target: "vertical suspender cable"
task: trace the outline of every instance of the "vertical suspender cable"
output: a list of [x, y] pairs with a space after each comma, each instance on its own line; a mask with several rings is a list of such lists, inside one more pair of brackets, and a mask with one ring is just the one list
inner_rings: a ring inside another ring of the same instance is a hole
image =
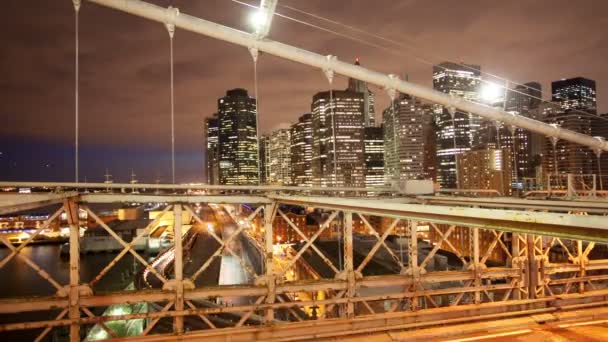
[[173, 35], [170, 35], [170, 81], [171, 85], [170, 89], [171, 105], [171, 141], [172, 163], [172, 183], [175, 184], [175, 138], [174, 115], [174, 68], [173, 45]]
[[603, 182], [603, 178], [601, 164], [601, 150], [599, 154], [598, 152], [598, 170], [599, 178], [600, 190], [604, 191]]
[[171, 117], [171, 160], [172, 180], [172, 184], [175, 184], [175, 135], [174, 112], [174, 66], [173, 45], [173, 41], [175, 30], [175, 26], [174, 24], [175, 20], [179, 14], [179, 9], [169, 6], [167, 10], [168, 11], [167, 18], [168, 21], [164, 24], [168, 32], [170, 40], [170, 95]]
[[79, 181], [79, 10], [81, 5], [80, 0], [73, 0], [73, 3], [75, 11], [75, 95], [74, 93], [75, 99], [75, 182], [78, 183]]
[[[258, 90], [258, 78], [257, 63], [259, 54], [259, 50], [253, 47], [249, 49], [249, 50], [253, 60], [254, 84], [254, 94], [256, 110], [256, 132], [257, 158], [258, 180], [258, 184], [261, 184], [262, 179], [261, 178], [262, 172], [266, 172], [261, 170], [261, 165], [260, 161], [262, 157], [260, 155], [261, 151], [260, 146], [260, 136], [259, 117], [260, 113], [259, 109]], [[264, 163], [265, 169], [267, 165]]]

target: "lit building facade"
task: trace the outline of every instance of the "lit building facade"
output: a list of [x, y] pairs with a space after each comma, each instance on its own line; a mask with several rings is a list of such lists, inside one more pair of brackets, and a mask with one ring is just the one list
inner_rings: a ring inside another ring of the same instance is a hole
[[[437, 128], [437, 180], [443, 188], [457, 188], [457, 175], [456, 160], [458, 155], [468, 151], [480, 145], [480, 130], [481, 118], [473, 114], [456, 111], [452, 115], [448, 109], [438, 106], [435, 111]], [[481, 80], [480, 66], [474, 65], [463, 65], [449, 62], [445, 62], [433, 67], [433, 86], [436, 90], [474, 102], [478, 102], [478, 96]]]
[[511, 194], [511, 177], [512, 173], [510, 156], [511, 152], [507, 149], [483, 149], [481, 150], [469, 151], [460, 155], [457, 163], [460, 188], [465, 189], [496, 190], [505, 195]]
[[575, 77], [577, 78], [565, 79], [552, 82], [552, 101], [559, 103], [563, 111], [567, 111], [580, 110], [588, 113], [597, 114], [596, 81], [580, 77]]
[[[365, 124], [366, 127], [375, 127], [375, 96], [373, 92], [369, 89], [366, 82], [351, 78], [349, 78], [347, 91], [350, 91], [362, 93], [364, 96], [364, 101], [363, 108]], [[355, 62], [355, 65], [359, 66], [360, 64], [358, 57]]]
[[[506, 149], [510, 151], [512, 158], [512, 184], [515, 188], [519, 187], [524, 177], [534, 177], [538, 159], [542, 153], [541, 147], [544, 142], [544, 136], [529, 131], [524, 129], [505, 125], [500, 123], [485, 121], [483, 126], [485, 130], [482, 135], [483, 147], [491, 149]], [[507, 90], [507, 97], [498, 104], [500, 108], [510, 113], [532, 118], [539, 119], [539, 110], [541, 103], [541, 85], [537, 82], [530, 82], [525, 84], [516, 86], [515, 88]]]
[[277, 129], [271, 133], [269, 143], [269, 169], [268, 184], [275, 185], [292, 185], [291, 154], [291, 130], [287, 128], [285, 129]]
[[365, 138], [364, 142], [365, 152], [365, 187], [373, 187], [382, 186], [385, 184], [384, 163], [384, 138], [383, 127], [365, 127]]
[[295, 186], [312, 186], [312, 170], [311, 166], [312, 158], [312, 113], [306, 113], [299, 118], [297, 123], [293, 124], [291, 127], [291, 161], [292, 181]]
[[260, 184], [268, 184], [270, 175], [270, 135], [260, 135], [259, 140], [259, 153], [260, 175]]
[[[564, 79], [552, 82], [552, 100], [560, 105], [560, 109], [552, 108], [544, 118], [544, 122], [587, 135], [593, 135], [598, 122], [601, 118], [597, 114], [597, 105], [595, 81], [580, 77], [569, 79]], [[599, 170], [596, 155], [590, 148], [564, 140], [558, 140], [555, 145], [548, 137], [544, 143], [543, 166], [545, 173], [574, 174], [597, 174]]]
[[219, 184], [219, 152], [218, 148], [219, 128], [219, 123], [218, 114], [214, 113], [211, 117], [206, 118], [204, 122], [204, 139], [206, 151], [205, 155], [207, 178], [207, 183], [210, 184], [215, 185]]
[[425, 133], [430, 133], [425, 130], [425, 123], [429, 123], [425, 116], [425, 110], [419, 100], [406, 94], [401, 94], [383, 113], [384, 136], [385, 146], [385, 179], [388, 184], [397, 184], [401, 181], [415, 179], [421, 179], [426, 178], [425, 169]]
[[226, 92], [226, 96], [218, 100], [218, 108], [219, 130], [218, 138], [219, 168], [219, 180], [221, 185], [259, 185], [258, 162], [258, 151], [256, 118], [257, 114], [256, 100], [248, 95], [246, 89], [233, 89]]
[[311, 107], [312, 111], [312, 174], [312, 180], [313, 186], [322, 187], [365, 187], [364, 131], [365, 122], [364, 117], [364, 95], [358, 92], [346, 91], [332, 91], [331, 97], [329, 91], [317, 93], [314, 97]]
[[[597, 164], [596, 157], [593, 151], [585, 146], [561, 139], [556, 142], [555, 147], [549, 138], [545, 139], [544, 151], [542, 161], [544, 174], [592, 174], [597, 173]], [[559, 111], [548, 114], [545, 118], [546, 123], [553, 124], [565, 129], [588, 135], [592, 135], [592, 118], [580, 112], [566, 112]]]

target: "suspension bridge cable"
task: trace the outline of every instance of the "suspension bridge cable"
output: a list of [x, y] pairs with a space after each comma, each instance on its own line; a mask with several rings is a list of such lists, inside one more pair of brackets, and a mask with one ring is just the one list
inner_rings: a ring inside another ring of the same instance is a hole
[[[406, 53], [359, 38], [298, 19], [276, 12], [277, 16], [329, 33], [372, 47], [380, 49], [402, 57], [413, 58], [421, 63], [440, 68], [444, 71], [449, 69], [437, 64], [423, 57], [417, 56], [412, 53]], [[292, 10], [348, 29], [398, 46], [405, 49], [415, 49], [420, 50], [419, 46], [409, 47], [401, 42], [368, 32], [346, 24], [295, 8], [296, 7], [279, 4], [278, 6]], [[540, 92], [541, 96], [539, 97], [533, 95], [516, 89], [508, 89], [509, 92], [522, 95], [531, 99], [537, 100], [553, 106], [559, 107], [560, 105], [552, 101], [549, 101], [542, 98], [543, 92], [540, 90], [521, 83], [516, 82], [492, 73], [486, 72], [463, 63], [453, 62], [457, 65], [471, 71], [478, 71], [480, 74], [489, 76], [496, 79], [506, 81], [514, 85]], [[607, 121], [608, 119], [579, 109], [571, 109], [570, 112], [576, 113]], [[230, 0], [236, 3], [253, 8], [258, 8], [257, 6], [238, 0]], [[488, 80], [480, 79], [480, 82], [493, 85], [497, 84]], [[450, 59], [438, 55], [434, 55], [435, 58], [442, 60], [448, 60]]]
[[174, 115], [175, 117], [174, 108], [174, 47], [173, 45], [174, 41], [175, 27], [174, 23], [175, 19], [179, 14], [179, 10], [169, 5], [169, 9], [171, 14], [168, 18], [168, 21], [164, 24], [168, 32], [170, 40], [169, 49], [170, 47], [170, 106], [171, 134], [171, 160], [172, 180], [172, 184], [175, 184], [175, 130]]
[[75, 182], [78, 183], [79, 181], [79, 20], [80, 0], [73, 0], [73, 3], [75, 11], [75, 95], [74, 93], [75, 101]]
[[[356, 27], [309, 12], [284, 4], [279, 4], [278, 6], [312, 17], [319, 20], [327, 22], [370, 37], [410, 50], [420, 51], [421, 47], [412, 39], [403, 38], [411, 42], [409, 46], [399, 41], [381, 36]], [[542, 95], [539, 97], [513, 89], [509, 89], [509, 91], [523, 95], [532, 99], [539, 100], [544, 103], [558, 106], [560, 105], [552, 101], [545, 100], [542, 98], [543, 92], [539, 89], [534, 88], [524, 84], [516, 82], [499, 75], [484, 71], [479, 70], [468, 65], [467, 64], [455, 62], [455, 64], [471, 71], [478, 71], [483, 75], [489, 76], [496, 79], [522, 87], [528, 90], [533, 90], [537, 91]], [[419, 56], [411, 55], [426, 64], [429, 64], [447, 70], [444, 67], [437, 65], [431, 61]], [[449, 58], [435, 53], [430, 56], [441, 60], [449, 60]], [[573, 111], [581, 114], [590, 115], [596, 117], [598, 116], [594, 114], [576, 109]], [[605, 117], [600, 119], [608, 120]], [[345, 34], [340, 34], [341, 36], [345, 36]], [[505, 89], [509, 88], [505, 85]]]
[[170, 66], [171, 90], [170, 88], [171, 96], [170, 94], [171, 100], [171, 142], [172, 164], [172, 183], [175, 184], [175, 136], [174, 113], [174, 67], [173, 44], [173, 34], [170, 37]]

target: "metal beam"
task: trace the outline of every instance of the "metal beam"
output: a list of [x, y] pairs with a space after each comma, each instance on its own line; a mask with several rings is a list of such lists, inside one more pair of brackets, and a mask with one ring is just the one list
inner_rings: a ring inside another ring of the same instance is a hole
[[284, 196], [269, 195], [268, 197], [280, 203], [334, 210], [345, 210], [365, 214], [418, 220], [423, 221], [505, 231], [543, 235], [608, 243], [608, 220], [601, 216], [574, 215], [566, 214], [477, 208], [441, 206], [437, 205], [407, 204], [388, 202], [375, 199], [349, 199], [343, 198], [337, 199], [322, 197]]
[[81, 201], [89, 203], [188, 203], [192, 204], [199, 203], [237, 204], [247, 203], [252, 204], [270, 204], [272, 201], [262, 196], [255, 196], [235, 194], [236, 195], [223, 195], [211, 196], [197, 195], [155, 195], [133, 194], [100, 194], [85, 194], [81, 196]]
[[394, 192], [393, 188], [387, 187], [370, 187], [366, 188], [356, 187], [312, 187], [290, 186], [242, 185], [219, 185], [197, 184], [153, 184], [139, 183], [135, 184], [127, 183], [85, 183], [63, 182], [0, 182], [0, 188], [23, 188], [62, 189], [97, 189], [101, 190], [112, 189], [117, 189], [126, 191], [135, 189], [140, 190], [167, 190], [173, 192], [177, 190], [225, 191], [269, 192], [291, 191], [312, 192], [320, 191], [327, 192]]
[[173, 9], [169, 9], [138, 0], [88, 0], [92, 2], [165, 24], [170, 22], [179, 28], [192, 32], [222, 40], [249, 48], [253, 48], [286, 59], [353, 78], [388, 89], [392, 89], [424, 99], [448, 107], [475, 114], [490, 120], [501, 122], [547, 136], [574, 142], [594, 149], [608, 151], [608, 142], [597, 138], [567, 130], [519, 115], [515, 115], [492, 107], [471, 102], [459, 97], [453, 96], [419, 85], [406, 81], [400, 80], [397, 76], [380, 73], [349, 63], [338, 61], [335, 56], [325, 56], [289, 45], [266, 39], [260, 40], [254, 35], [212, 22], [182, 13], [176, 16]]
[[0, 215], [4, 215], [36, 208], [43, 206], [62, 203], [65, 199], [78, 196], [78, 192], [68, 192], [60, 194], [52, 193], [26, 194], [7, 193], [9, 194], [0, 194]]
[[[506, 197], [484, 198], [460, 197], [434, 196], [419, 196], [415, 198], [426, 204], [441, 204], [467, 206], [498, 208], [509, 208], [529, 210], [530, 209], [545, 210], [566, 212], [573, 211], [584, 211], [588, 213], [594, 213], [603, 214], [608, 213], [608, 200], [585, 201], [581, 200], [539, 200], [512, 198]], [[408, 199], [396, 200], [394, 202], [402, 202], [413, 203]]]

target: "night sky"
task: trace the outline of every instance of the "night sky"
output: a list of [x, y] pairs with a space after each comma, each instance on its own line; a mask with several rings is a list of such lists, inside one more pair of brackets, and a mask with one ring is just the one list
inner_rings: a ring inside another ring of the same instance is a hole
[[[395, 48], [391, 53], [281, 18], [274, 18], [270, 38], [324, 54], [332, 54], [347, 62], [359, 57], [362, 65], [385, 73], [408, 74], [411, 81], [431, 86], [431, 64], [449, 60], [481, 65], [483, 71], [503, 76], [517, 82], [540, 81], [548, 99], [551, 80], [580, 76], [597, 80], [599, 112], [608, 112], [608, 15], [608, 0], [523, 0], [501, 1], [473, 0], [460, 1], [446, 0], [279, 0], [279, 4], [291, 5], [406, 44], [411, 48]], [[109, 168], [116, 181], [127, 181], [132, 167], [142, 181], [170, 181], [169, 37], [163, 25], [85, 2], [80, 13], [80, 64], [81, 180], [102, 181], [105, 168]], [[1, 13], [0, 96], [0, 180], [73, 181], [74, 95], [74, 17], [71, 0], [3, 0]], [[175, 37], [175, 70], [177, 182], [204, 182], [203, 159], [203, 119], [216, 111], [216, 101], [230, 88], [243, 87], [253, 93], [253, 66], [248, 52], [245, 48], [178, 30]], [[327, 89], [327, 82], [321, 71], [263, 54], [259, 64], [259, 89], [260, 123], [263, 134], [287, 125], [309, 110], [312, 94]], [[151, 1], [162, 6], [174, 5], [183, 12], [243, 30], [251, 31], [247, 20], [250, 9], [229, 0]], [[279, 6], [277, 12], [368, 40], [372, 38], [305, 16]], [[389, 98], [379, 89], [371, 88], [377, 95], [377, 119]], [[335, 88], [346, 88], [346, 79], [339, 77], [335, 82]], [[387, 44], [374, 39], [375, 44]]]

